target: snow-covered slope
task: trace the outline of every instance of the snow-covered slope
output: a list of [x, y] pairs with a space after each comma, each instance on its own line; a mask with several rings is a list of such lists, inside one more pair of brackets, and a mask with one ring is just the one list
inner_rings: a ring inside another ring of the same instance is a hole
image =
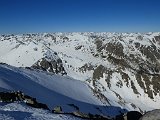
[[32, 108], [27, 106], [23, 104], [17, 103], [11, 103], [7, 104], [3, 103], [0, 103], [0, 120], [81, 120], [81, 119], [69, 115], [65, 115], [61, 114], [62, 115], [57, 114], [53, 114], [48, 111], [40, 109]]
[[[160, 105], [160, 94], [159, 96], [160, 89], [159, 85], [160, 75], [160, 33], [93, 33], [53, 33], [51, 34], [45, 33], [41, 34], [35, 34], [13, 35], [1, 35], [0, 40], [0, 61], [17, 67], [30, 67], [36, 63], [41, 66], [40, 62], [36, 62], [46, 57], [46, 53], [56, 53], [57, 56], [62, 62], [64, 69], [68, 76], [72, 77], [77, 83], [79, 79], [89, 85], [92, 90], [93, 94], [102, 102], [106, 105], [117, 106], [130, 110], [145, 111], [151, 110], [156, 108], [158, 109]], [[84, 91], [87, 97], [88, 96], [90, 89]], [[80, 100], [84, 102], [85, 98], [80, 98], [80, 95], [78, 100]], [[74, 85], [69, 86], [74, 90]], [[49, 68], [45, 71], [50, 71], [50, 67], [46, 67]], [[93, 103], [93, 101], [88, 101], [88, 103]], [[68, 79], [67, 81], [68, 85], [70, 84]], [[47, 88], [51, 86], [46, 85]], [[81, 87], [79, 89], [83, 90]]]
[[98, 114], [102, 114], [108, 116], [113, 116], [119, 114], [120, 111], [125, 113], [125, 111], [120, 108], [112, 106], [104, 106], [104, 104], [98, 99], [94, 96], [92, 91], [91, 90], [88, 86], [88, 85], [83, 82], [75, 80], [69, 77], [65, 76], [56, 75], [49, 73], [51, 74], [42, 71], [36, 70], [38, 71], [27, 69], [17, 68], [5, 65], [0, 65], [0, 91], [21, 91], [30, 96], [35, 97], [38, 101], [47, 105], [50, 109], [50, 110], [54, 110], [52, 109], [57, 106], [61, 106], [63, 112], [67, 113], [76, 112], [75, 108], [70, 105], [72, 104], [78, 107], [79, 111], [85, 113]]

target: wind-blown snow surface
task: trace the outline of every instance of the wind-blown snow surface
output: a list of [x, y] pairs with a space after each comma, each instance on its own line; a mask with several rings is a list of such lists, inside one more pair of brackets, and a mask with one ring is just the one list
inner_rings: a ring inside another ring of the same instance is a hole
[[75, 111], [75, 109], [71, 106], [68, 104], [73, 104], [77, 106], [81, 112], [87, 113], [98, 114], [102, 114], [110, 116], [118, 115], [120, 111], [124, 112], [120, 108], [112, 106], [110, 107], [104, 107], [100, 100], [93, 96], [93, 92], [91, 90], [88, 86], [88, 85], [83, 82], [75, 80], [71, 78], [66, 76], [62, 76], [58, 75], [48, 74], [45, 72], [41, 71], [27, 70], [25, 69], [12, 67], [4, 65], [0, 65], [0, 91], [8, 90], [17, 91], [19, 90], [30, 96], [34, 97], [40, 102], [48, 105], [51, 110], [57, 105], [62, 107], [63, 112], [69, 113]]
[[7, 104], [3, 103], [0, 103], [0, 120], [81, 120], [81, 119], [68, 115], [62, 115], [62, 114], [60, 115], [51, 113], [48, 111], [40, 109], [33, 108], [29, 107], [24, 104], [16, 103], [11, 103]]
[[[159, 83], [160, 73], [159, 75], [160, 67], [160, 33], [146, 33], [142, 34], [138, 33], [54, 33], [52, 34], [45, 33], [41, 34], [36, 34], [14, 35], [2, 35], [0, 38], [0, 62], [6, 63], [13, 66], [20, 67], [29, 67], [31, 66], [46, 55], [46, 53], [52, 53], [56, 52], [58, 57], [62, 60], [67, 75], [74, 79], [75, 85], [70, 84], [70, 78], [67, 79], [63, 77], [58, 76], [58, 82], [60, 77], [65, 83], [68, 87], [64, 87], [63, 82], [54, 84], [55, 89], [59, 84], [66, 89], [59, 90], [63, 95], [66, 91], [64, 90], [70, 88], [71, 92], [80, 81], [76, 80], [80, 80], [86, 83], [97, 92], [102, 94], [102, 96], [94, 99], [90, 96], [92, 92], [87, 87], [83, 89], [83, 86], [75, 88], [81, 91], [82, 93], [67, 94], [66, 96], [71, 96], [71, 98], [75, 98], [79, 101], [93, 104], [100, 105], [101, 102], [97, 102], [97, 99], [101, 99], [105, 105], [117, 106], [131, 110], [146, 111], [151, 110], [156, 108], [159, 109], [160, 103], [160, 90]], [[46, 88], [51, 87], [45, 80], [47, 78], [44, 78], [44, 84]], [[37, 81], [38, 83], [39, 78], [44, 77], [34, 74], [38, 77]], [[108, 101], [104, 102], [104, 98], [107, 98]], [[91, 98], [85, 97], [89, 95]], [[81, 94], [83, 97], [82, 99]]]

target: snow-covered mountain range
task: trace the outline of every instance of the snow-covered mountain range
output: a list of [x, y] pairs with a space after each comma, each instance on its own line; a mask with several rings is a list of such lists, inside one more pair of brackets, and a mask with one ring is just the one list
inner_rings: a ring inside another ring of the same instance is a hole
[[[81, 111], [102, 114], [109, 116], [117, 115], [120, 110], [121, 112], [125, 109], [129, 111], [134, 110], [142, 112], [148, 111], [154, 109], [160, 109], [160, 33], [98, 33], [88, 32], [84, 33], [49, 33], [33, 34], [11, 35], [0, 35], [0, 62], [5, 63], [12, 66], [0, 65], [0, 90], [20, 90], [32, 96], [37, 96], [35, 97], [41, 101], [39, 102], [45, 103], [51, 108], [58, 104], [58, 105], [65, 106], [63, 111], [70, 111], [67, 105], [73, 103], [80, 107]], [[106, 110], [105, 106], [110, 106], [110, 111], [116, 111], [113, 113]], [[55, 99], [55, 96], [62, 99]], [[93, 109], [99, 106], [98, 109]], [[23, 67], [21, 68], [15, 68], [17, 67]]]

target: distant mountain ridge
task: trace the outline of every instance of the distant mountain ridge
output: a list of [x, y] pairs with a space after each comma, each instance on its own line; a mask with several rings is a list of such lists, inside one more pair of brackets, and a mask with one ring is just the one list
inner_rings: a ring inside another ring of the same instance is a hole
[[[154, 109], [159, 109], [160, 103], [160, 86], [160, 33], [115, 33], [95, 33], [93, 32], [79, 33], [73, 32], [75, 33], [51, 33], [33, 34], [11, 35], [0, 35], [0, 62], [6, 63], [13, 66], [20, 67], [32, 67], [47, 71], [53, 73], [58, 73], [69, 76], [75, 79], [80, 80], [84, 82], [89, 85], [95, 96], [105, 105], [117, 106], [129, 110], [136, 110], [142, 112]], [[55, 56], [50, 57], [48, 56], [52, 54]]]

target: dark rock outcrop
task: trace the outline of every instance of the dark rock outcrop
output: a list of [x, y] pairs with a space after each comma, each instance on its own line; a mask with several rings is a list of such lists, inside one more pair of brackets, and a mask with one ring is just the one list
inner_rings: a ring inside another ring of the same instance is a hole
[[130, 111], [125, 114], [123, 114], [116, 116], [115, 120], [139, 120], [142, 115], [140, 112], [134, 111]]
[[44, 109], [49, 110], [48, 106], [45, 104], [37, 102], [36, 98], [33, 98], [27, 95], [26, 95], [20, 91], [14, 91], [10, 92], [0, 92], [0, 101], [3, 102], [14, 102], [18, 101], [26, 103], [27, 105], [35, 108], [40, 108]]
[[23, 98], [24, 94], [21, 92], [0, 92], [0, 101], [4, 102], [8, 102], [21, 101], [25, 98]]
[[83, 118], [81, 119], [95, 120], [110, 120], [108, 117], [96, 114], [95, 115], [93, 114], [88, 113], [88, 114], [78, 111], [77, 111], [70, 113], [70, 114], [76, 117]]
[[45, 104], [37, 102], [36, 98], [33, 98], [27, 95], [24, 95], [24, 102], [29, 106], [36, 108], [40, 108], [49, 110], [48, 106]]
[[[40, 69], [44, 71], [50, 72], [56, 74], [60, 74], [64, 75], [67, 74], [63, 66], [62, 60], [59, 58], [52, 58], [47, 56], [39, 60], [34, 64], [31, 66], [32, 68], [36, 69]], [[55, 54], [56, 57], [57, 55], [57, 53], [53, 53]]]

